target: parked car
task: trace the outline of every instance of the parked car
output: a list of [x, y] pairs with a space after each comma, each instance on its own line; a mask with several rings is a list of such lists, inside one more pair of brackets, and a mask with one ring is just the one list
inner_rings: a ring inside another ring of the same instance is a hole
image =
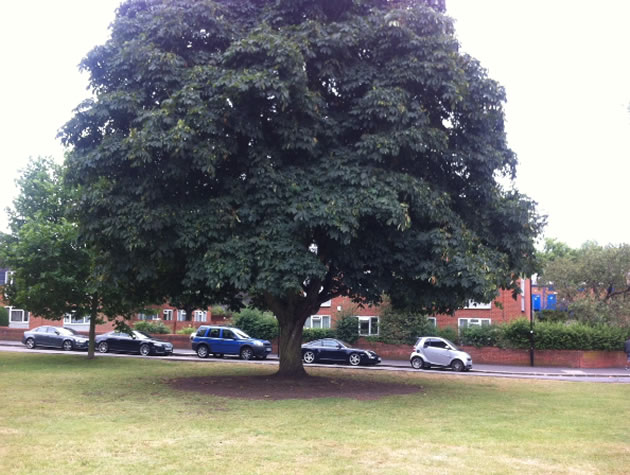
[[115, 352], [138, 353], [144, 356], [153, 355], [171, 355], [173, 352], [173, 345], [169, 342], [157, 339], [141, 331], [134, 330], [129, 333], [113, 331], [99, 335], [95, 339], [95, 345], [99, 352], [106, 353], [110, 351]]
[[461, 351], [451, 342], [443, 338], [430, 336], [430, 337], [419, 337], [410, 356], [411, 366], [416, 369], [429, 369], [433, 366], [440, 367], [449, 367], [458, 372], [471, 370], [472, 366], [472, 358], [468, 353]]
[[88, 338], [74, 330], [69, 328], [50, 326], [41, 326], [31, 330], [25, 331], [23, 337], [22, 342], [27, 348], [31, 349], [37, 346], [59, 348], [67, 351], [72, 350], [82, 350], [88, 348]]
[[381, 362], [380, 356], [373, 351], [355, 348], [344, 342], [336, 339], [328, 338], [314, 340], [306, 343], [302, 345], [302, 358], [305, 363], [309, 364], [317, 362], [336, 362], [347, 363], [353, 366], [364, 365], [374, 365]]
[[264, 359], [272, 352], [272, 344], [267, 340], [262, 340], [251, 337], [241, 330], [233, 327], [209, 326], [200, 326], [192, 338], [191, 342], [192, 348], [200, 358], [205, 358], [212, 354], [217, 357], [222, 357], [225, 355], [237, 355], [244, 360], [248, 360], [253, 358]]

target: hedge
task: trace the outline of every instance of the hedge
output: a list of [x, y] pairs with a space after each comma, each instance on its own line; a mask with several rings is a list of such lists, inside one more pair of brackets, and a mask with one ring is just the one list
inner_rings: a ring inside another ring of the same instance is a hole
[[145, 332], [151, 334], [167, 334], [171, 333], [171, 329], [161, 322], [140, 321], [134, 324], [134, 329], [136, 330]]
[[[607, 325], [589, 325], [578, 323], [546, 322], [536, 322], [533, 327], [534, 333], [534, 348], [541, 350], [579, 350], [618, 351], [622, 350], [625, 340], [630, 337], [630, 328], [626, 328]], [[484, 346], [494, 346], [504, 348], [524, 349], [530, 347], [530, 322], [524, 318], [506, 324], [463, 329], [460, 335], [461, 344], [479, 347]]]

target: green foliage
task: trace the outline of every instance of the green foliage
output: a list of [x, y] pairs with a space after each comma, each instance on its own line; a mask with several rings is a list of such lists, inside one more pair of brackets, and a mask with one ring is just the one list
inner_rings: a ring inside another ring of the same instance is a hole
[[395, 310], [391, 306], [385, 308], [380, 317], [380, 327], [377, 339], [382, 342], [392, 344], [406, 344], [413, 345], [419, 336], [436, 335], [436, 328], [430, 320], [424, 314], [412, 311], [402, 310]]
[[488, 326], [470, 327], [460, 330], [459, 338], [460, 344], [470, 346], [480, 347], [489, 346], [499, 346], [503, 335], [502, 328], [501, 326], [491, 325], [486, 325]]
[[335, 329], [327, 329], [315, 328], [313, 329], [304, 329], [303, 334], [303, 342], [307, 342], [310, 341], [325, 338], [337, 338], [350, 343], [352, 342], [345, 340], [341, 339]]
[[[83, 237], [107, 253], [107, 271], [118, 281], [159, 298], [175, 294], [239, 306], [245, 301], [272, 311], [286, 329], [315, 313], [323, 301], [344, 294], [368, 304], [379, 303], [384, 293], [424, 311], [452, 311], [469, 299], [488, 302], [500, 287], [513, 287], [512, 274], [535, 269], [533, 240], [543, 224], [531, 200], [516, 191], [505, 189], [500, 178], [513, 177], [518, 162], [506, 142], [503, 111], [504, 91], [475, 59], [460, 52], [453, 25], [441, 0], [406, 2], [371, 0], [331, 2], [327, 0], [262, 2], [129, 0], [118, 9], [110, 40], [88, 53], [81, 66], [89, 75], [96, 99], [85, 101], [61, 133], [67, 147], [68, 182], [81, 193], [77, 205]], [[293, 362], [299, 348], [294, 341]]]
[[630, 326], [630, 259], [630, 245], [626, 244], [601, 246], [593, 242], [588, 242], [578, 249], [556, 251], [545, 257], [540, 281], [553, 283], [559, 301], [567, 305], [571, 319], [591, 325], [602, 324], [614, 324], [622, 326]]
[[172, 330], [162, 322], [143, 321], [139, 321], [134, 324], [134, 329], [136, 330], [145, 332], [151, 334], [170, 334]]
[[349, 312], [342, 315], [338, 321], [335, 330], [335, 337], [339, 339], [348, 343], [353, 344], [358, 340], [359, 336], [359, 322], [357, 317], [350, 312]]
[[570, 315], [567, 311], [553, 310], [543, 310], [535, 313], [535, 320], [539, 322], [565, 322], [570, 319]]
[[9, 314], [8, 310], [4, 307], [0, 307], [0, 326], [4, 326], [5, 327], [9, 326]]
[[188, 327], [184, 327], [177, 330], [176, 333], [176, 334], [185, 335], [189, 335], [193, 333], [197, 330], [195, 327], [189, 326]]
[[252, 337], [271, 341], [278, 336], [278, 323], [275, 317], [271, 313], [262, 311], [258, 309], [250, 307], [246, 307], [234, 315], [233, 325], [239, 328]]

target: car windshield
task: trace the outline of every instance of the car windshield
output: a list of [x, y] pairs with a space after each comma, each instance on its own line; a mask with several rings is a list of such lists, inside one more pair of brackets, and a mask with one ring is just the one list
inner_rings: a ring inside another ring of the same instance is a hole
[[237, 338], [238, 339], [249, 339], [250, 337], [249, 335], [242, 331], [238, 329], [232, 329], [233, 332]]
[[132, 337], [140, 340], [151, 339], [151, 336], [143, 332], [139, 331], [133, 331], [132, 333]]
[[60, 335], [69, 336], [76, 336], [80, 334], [76, 331], [70, 328], [59, 328], [58, 331]]
[[349, 343], [339, 340], [335, 340], [343, 347], [348, 348], [352, 348], [352, 344], [351, 346]]

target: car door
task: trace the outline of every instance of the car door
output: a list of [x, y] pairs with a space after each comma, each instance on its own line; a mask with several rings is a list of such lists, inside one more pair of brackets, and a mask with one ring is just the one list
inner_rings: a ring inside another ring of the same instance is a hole
[[129, 352], [135, 352], [139, 351], [140, 341], [133, 336], [126, 333], [121, 333], [120, 342], [121, 347], [122, 351]]
[[222, 329], [222, 334], [220, 340], [221, 353], [228, 354], [239, 354], [240, 350], [240, 344], [236, 336], [232, 330], [226, 329]]
[[122, 334], [117, 332], [113, 332], [108, 335], [106, 341], [111, 351], [123, 351], [124, 346], [121, 340]]
[[36, 345], [48, 347], [53, 346], [53, 338], [54, 327], [46, 326], [39, 329], [41, 330], [35, 333], [35, 339]]
[[448, 344], [442, 340], [438, 339], [430, 339], [425, 342], [424, 352], [427, 357], [429, 362], [436, 365], [447, 366], [450, 362], [450, 357], [448, 348]]
[[338, 348], [339, 344], [335, 340], [325, 339], [321, 341], [321, 347], [320, 358], [329, 361], [344, 361], [346, 357], [345, 350]]
[[50, 345], [48, 346], [54, 347], [61, 348], [64, 340], [64, 336], [62, 335], [61, 334], [58, 328], [50, 327], [49, 337]]

